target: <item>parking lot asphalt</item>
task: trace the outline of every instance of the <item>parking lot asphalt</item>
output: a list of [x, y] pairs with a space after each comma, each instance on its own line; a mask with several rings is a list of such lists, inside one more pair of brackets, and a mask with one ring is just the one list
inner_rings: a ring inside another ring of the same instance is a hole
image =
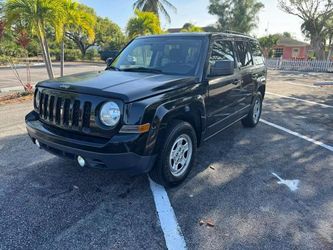
[[[177, 220], [188, 249], [333, 249], [333, 151], [261, 122], [255, 129], [245, 129], [238, 123], [205, 143], [199, 150], [195, 167], [184, 184], [167, 192]], [[25, 115], [31, 108], [31, 102], [0, 106], [0, 249], [166, 249], [166, 244], [147, 176], [130, 177], [122, 174], [100, 170], [79, 168], [73, 162], [55, 157], [35, 147], [26, 134], [23, 120]], [[329, 79], [328, 74], [293, 74], [274, 71], [269, 73], [269, 78], [266, 97], [262, 116], [264, 120], [330, 146], [333, 146], [333, 107], [333, 87], [316, 88], [312, 85], [317, 81]], [[275, 173], [283, 179], [299, 181], [298, 189], [293, 192], [285, 185], [278, 185], [278, 179], [271, 173]], [[297, 98], [302, 100], [289, 99], [285, 97]]]
[[[83, 72], [101, 70], [105, 69], [105, 64], [101, 63], [92, 63], [70, 62], [66, 62], [65, 65], [64, 74], [66, 75]], [[11, 68], [5, 68], [3, 66], [0, 70], [0, 90], [3, 88], [11, 88], [20, 87], [21, 85]], [[43, 80], [47, 79], [47, 72], [45, 66], [41, 65], [42, 66], [34, 66], [30, 68], [31, 74], [31, 79], [33, 83]], [[17, 71], [23, 82], [26, 82], [26, 77], [27, 73], [25, 68], [19, 67], [18, 66]], [[59, 63], [54, 63], [53, 66], [55, 77], [60, 76], [60, 67]]]

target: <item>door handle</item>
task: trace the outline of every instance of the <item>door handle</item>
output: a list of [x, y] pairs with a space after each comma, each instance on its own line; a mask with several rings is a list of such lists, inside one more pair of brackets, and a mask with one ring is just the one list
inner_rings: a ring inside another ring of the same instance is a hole
[[239, 79], [233, 81], [234, 86], [235, 85], [238, 85], [242, 83], [242, 80], [237, 80]]

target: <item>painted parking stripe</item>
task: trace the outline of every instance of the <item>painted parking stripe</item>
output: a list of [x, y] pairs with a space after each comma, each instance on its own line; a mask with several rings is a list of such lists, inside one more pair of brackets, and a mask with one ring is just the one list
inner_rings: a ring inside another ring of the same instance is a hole
[[322, 88], [319, 86], [311, 85], [307, 84], [303, 84], [290, 82], [286, 82], [286, 83], [291, 85], [300, 86], [312, 88]]
[[185, 240], [183, 236], [180, 228], [177, 221], [174, 211], [172, 207], [166, 191], [164, 187], [156, 183], [149, 178], [150, 188], [152, 192], [161, 227], [164, 234], [164, 236], [168, 250], [182, 250], [187, 249]]
[[294, 100], [303, 102], [308, 103], [314, 105], [319, 105], [326, 108], [333, 108], [333, 106], [321, 103], [310, 101], [298, 98], [287, 96], [282, 95], [273, 93], [271, 92], [266, 92], [266, 94], [272, 95], [280, 97]]
[[333, 152], [333, 146], [325, 144], [326, 143], [321, 142], [306, 136], [300, 134], [278, 125], [267, 121], [263, 119], [259, 120], [263, 123], [276, 128], [283, 131], [295, 136], [296, 136], [310, 142], [322, 147], [332, 152]]

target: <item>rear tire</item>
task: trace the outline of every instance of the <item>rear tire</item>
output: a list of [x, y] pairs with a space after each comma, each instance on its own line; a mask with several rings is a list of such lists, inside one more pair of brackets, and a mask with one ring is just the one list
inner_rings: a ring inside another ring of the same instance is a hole
[[197, 139], [195, 131], [192, 126], [188, 123], [183, 121], [173, 121], [167, 131], [165, 136], [157, 159], [156, 164], [149, 174], [151, 178], [156, 182], [164, 186], [169, 187], [174, 187], [178, 185], [184, 181], [190, 172], [193, 166], [197, 149]]
[[244, 127], [249, 127], [253, 128], [254, 127], [259, 123], [261, 115], [262, 109], [262, 101], [263, 103], [262, 94], [259, 92], [257, 92], [253, 100], [253, 102], [250, 110], [247, 116], [243, 119], [242, 118], [242, 123]]

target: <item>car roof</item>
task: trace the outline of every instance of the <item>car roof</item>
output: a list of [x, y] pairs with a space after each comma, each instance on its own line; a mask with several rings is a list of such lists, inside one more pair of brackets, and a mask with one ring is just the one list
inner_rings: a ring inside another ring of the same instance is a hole
[[248, 39], [253, 40], [257, 40], [257, 39], [247, 35], [235, 32], [227, 31], [229, 32], [184, 32], [172, 33], [156, 35], [141, 36], [136, 38], [137, 39], [148, 38], [152, 38], [171, 37], [217, 37], [235, 38]]

